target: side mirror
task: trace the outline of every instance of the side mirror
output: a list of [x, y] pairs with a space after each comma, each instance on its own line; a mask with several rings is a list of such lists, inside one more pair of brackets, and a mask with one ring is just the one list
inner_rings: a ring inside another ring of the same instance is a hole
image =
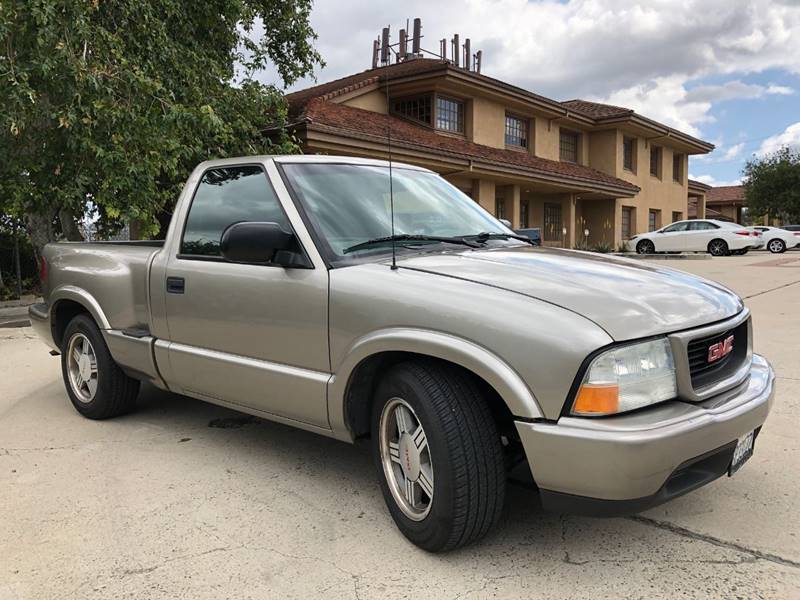
[[305, 256], [300, 250], [299, 244], [293, 233], [285, 231], [281, 226], [273, 222], [240, 222], [229, 225], [223, 232], [220, 243], [220, 249], [223, 257], [232, 262], [243, 263], [265, 264], [270, 263], [286, 267], [294, 267], [307, 268], [311, 266]]

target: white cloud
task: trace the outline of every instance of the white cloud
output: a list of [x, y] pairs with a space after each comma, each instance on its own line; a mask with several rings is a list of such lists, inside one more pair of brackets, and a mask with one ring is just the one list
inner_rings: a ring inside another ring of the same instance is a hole
[[[726, 76], [778, 69], [800, 74], [800, 3], [769, 0], [651, 0], [634, 4], [628, 0], [494, 0], [439, 0], [409, 0], [399, 3], [354, 0], [316, 0], [311, 21], [319, 36], [317, 46], [329, 65], [317, 75], [322, 82], [369, 68], [372, 42], [384, 25], [391, 25], [393, 42], [407, 18], [423, 18], [423, 48], [438, 50], [440, 38], [450, 39], [454, 33], [471, 38], [473, 50], [484, 50], [483, 73], [557, 99], [581, 97], [621, 104], [698, 136], [702, 125], [711, 121], [709, 113], [712, 103], [731, 98], [759, 98], [767, 95], [793, 93], [791, 89], [778, 84], [766, 86], [747, 84], [737, 79], [717, 85], [689, 88], [692, 81], [711, 75]], [[262, 73], [262, 81], [276, 82], [274, 71]], [[293, 87], [298, 89], [313, 83], [306, 79]]]
[[769, 137], [763, 141], [759, 150], [758, 154], [762, 155], [772, 153], [785, 146], [800, 147], [800, 121], [787, 127], [782, 133]]
[[729, 161], [738, 158], [745, 146], [745, 142], [741, 142], [732, 146], [731, 146], [726, 150], [722, 156], [721, 161]]
[[694, 175], [690, 173], [688, 178], [715, 187], [728, 186], [741, 185], [742, 181], [741, 178], [725, 181], [716, 179], [710, 175]]

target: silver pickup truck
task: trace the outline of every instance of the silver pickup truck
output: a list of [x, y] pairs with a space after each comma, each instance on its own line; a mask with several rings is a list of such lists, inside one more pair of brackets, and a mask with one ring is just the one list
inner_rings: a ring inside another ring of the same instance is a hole
[[750, 455], [773, 400], [774, 373], [765, 359], [753, 353], [751, 315], [737, 295], [717, 284], [677, 271], [589, 253], [535, 247], [436, 174], [418, 167], [351, 158], [286, 156], [215, 160], [197, 166], [180, 197], [165, 242], [61, 243], [46, 245], [41, 267], [45, 302], [29, 309], [33, 324], [61, 359], [66, 390], [78, 413], [97, 420], [132, 410], [141, 382], [350, 442], [368, 441], [387, 506], [399, 529], [416, 545], [435, 552], [455, 548], [481, 538], [501, 516], [509, 467], [526, 458], [543, 506], [553, 511], [613, 516], [643, 510], [736, 471]]

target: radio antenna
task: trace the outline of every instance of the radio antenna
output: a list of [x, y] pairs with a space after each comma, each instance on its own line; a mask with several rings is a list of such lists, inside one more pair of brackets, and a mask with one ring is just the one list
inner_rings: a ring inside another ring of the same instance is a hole
[[[388, 159], [389, 181], [390, 216], [391, 230], [391, 241], [392, 259], [391, 270], [397, 270], [396, 259], [396, 246], [394, 220], [393, 181], [392, 158], [391, 133], [390, 99], [389, 88], [389, 75], [388, 68], [391, 63], [391, 54], [388, 54], [388, 59], [385, 65], [387, 68], [385, 75], [386, 79], [385, 84], [385, 91], [387, 111], [387, 141]], [[384, 38], [386, 46], [389, 47], [389, 41], [388, 37], [389, 27], [384, 30]]]

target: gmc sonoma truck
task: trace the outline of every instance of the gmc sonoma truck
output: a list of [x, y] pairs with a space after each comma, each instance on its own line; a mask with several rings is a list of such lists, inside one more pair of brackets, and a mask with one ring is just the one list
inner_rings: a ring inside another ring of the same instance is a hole
[[616, 515], [641, 511], [736, 471], [749, 456], [773, 400], [774, 373], [765, 359], [753, 353], [751, 315], [738, 296], [718, 284], [677, 271], [590, 253], [535, 247], [435, 173], [413, 166], [341, 157], [287, 156], [216, 160], [199, 165], [186, 184], [164, 242], [47, 244], [41, 266], [45, 302], [29, 309], [33, 324], [61, 359], [66, 391], [79, 414], [101, 420], [133, 409], [140, 382], [350, 442], [362, 439], [370, 443], [382, 492], [396, 525], [413, 543], [432, 552], [452, 549], [479, 539], [496, 523], [503, 508], [508, 468], [526, 458], [544, 508], [565, 513]]

